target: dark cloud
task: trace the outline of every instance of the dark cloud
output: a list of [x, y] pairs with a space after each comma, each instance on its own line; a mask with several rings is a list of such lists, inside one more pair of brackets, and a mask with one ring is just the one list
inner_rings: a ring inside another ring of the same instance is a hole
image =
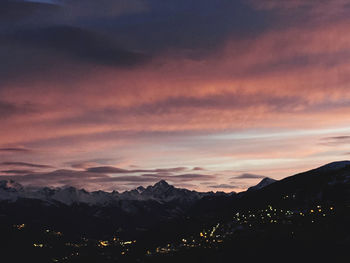
[[93, 182], [103, 183], [110, 182], [135, 182], [139, 183], [148, 182], [155, 182], [157, 181], [153, 178], [149, 178], [140, 176], [117, 176], [115, 177], [111, 177], [95, 178], [90, 181]]
[[8, 118], [19, 114], [26, 114], [36, 112], [36, 108], [33, 104], [28, 102], [29, 103], [19, 104], [5, 101], [1, 101], [0, 99], [0, 119]]
[[187, 170], [187, 168], [185, 167], [166, 168], [164, 169], [140, 169], [130, 170], [109, 166], [103, 166], [101, 167], [93, 167], [86, 169], [87, 172], [102, 173], [120, 174], [137, 173], [172, 173], [181, 172]]
[[248, 173], [243, 173], [243, 174], [233, 177], [230, 178], [233, 179], [256, 179], [265, 178], [265, 176], [261, 175], [252, 174]]
[[64, 5], [65, 9], [65, 14], [70, 20], [77, 21], [82, 21], [107, 18], [114, 18], [118, 17], [122, 15], [131, 14], [143, 13], [148, 11], [147, 1], [143, 0], [101, 0], [97, 1], [93, 0], [63, 0]]
[[2, 170], [4, 171], [0, 171], [1, 173], [10, 174], [28, 174], [34, 172], [30, 170]]
[[195, 167], [191, 170], [196, 171], [204, 171], [205, 169], [201, 167]]
[[108, 162], [115, 161], [115, 159], [107, 158], [99, 158], [97, 159], [92, 159], [79, 161], [75, 161], [64, 163], [64, 165], [67, 165], [73, 168], [80, 169], [86, 169], [94, 165], [99, 164], [107, 164]]
[[103, 166], [101, 167], [93, 167], [86, 169], [87, 172], [100, 173], [110, 173], [115, 174], [122, 173], [134, 173], [135, 171], [138, 172], [138, 170], [128, 170], [114, 167], [108, 166]]
[[335, 140], [337, 141], [350, 140], [350, 136], [337, 136], [333, 137], [329, 137], [323, 138], [326, 140]]
[[202, 52], [206, 53], [211, 50], [215, 50], [224, 40], [233, 35], [240, 37], [255, 34], [263, 30], [272, 22], [266, 14], [267, 12], [261, 12], [254, 9], [243, 1], [237, 0], [221, 0], [217, 1], [205, 0], [181, 0], [175, 1], [147, 0], [148, 12], [146, 12], [131, 16], [123, 16], [115, 18], [106, 17], [97, 21], [90, 21], [91, 25], [97, 27], [106, 29], [113, 33], [118, 34], [121, 39], [130, 46], [145, 49], [151, 52], [159, 52], [163, 50], [176, 49], [186, 49], [187, 51]]
[[20, 166], [36, 168], [53, 168], [53, 166], [49, 165], [36, 164], [23, 162], [2, 162], [1, 165], [12, 166]]
[[33, 22], [38, 20], [42, 22], [48, 19], [59, 12], [61, 8], [59, 6], [48, 3], [29, 1], [1, 0], [0, 3], [0, 21], [3, 23], [15, 23], [32, 21]]
[[[72, 25], [61, 25], [44, 23], [35, 26], [25, 27], [21, 26], [0, 30], [0, 55], [2, 63], [0, 63], [0, 90], [5, 88], [7, 84], [20, 83], [32, 83], [47, 81], [61, 83], [70, 83], [80, 79], [91, 72], [95, 72], [97, 65], [100, 65], [117, 68], [131, 68], [148, 62], [151, 57], [140, 51], [134, 51], [126, 49], [116, 41], [114, 36], [88, 29]], [[1, 111], [0, 118], [4, 112], [17, 110], [17, 106]], [[6, 107], [10, 105], [0, 105], [0, 109]], [[26, 84], [22, 88], [29, 88]]]
[[171, 173], [167, 173], [161, 172], [162, 173], [148, 174], [142, 174], [143, 177], [155, 178], [158, 180], [162, 180], [160, 179], [166, 180], [177, 181], [181, 182], [185, 181], [200, 180], [210, 180], [215, 178], [216, 177], [212, 175], [202, 174], [191, 174], [193, 173], [186, 174], [172, 175]]
[[26, 23], [30, 22], [35, 23], [44, 22], [59, 23], [73, 23], [83, 19], [94, 19], [104, 17], [116, 17], [123, 14], [143, 12], [147, 10], [147, 7], [144, 0], [102, 0], [98, 1], [92, 0], [39, 0], [35, 1], [19, 0], [2, 0], [0, 3], [0, 21], [7, 22], [18, 22]]
[[181, 175], [169, 176], [168, 179], [174, 179], [191, 180], [208, 180], [213, 179], [216, 177], [212, 175], [200, 174], [179, 174]]
[[169, 168], [161, 169], [156, 169], [152, 171], [158, 173], [167, 172], [174, 173], [178, 172], [182, 172], [188, 170], [188, 168], [184, 167], [177, 167], [173, 168]]
[[[62, 170], [51, 171], [53, 172], [43, 173], [35, 172], [23, 175], [18, 175], [6, 177], [27, 185], [48, 186], [53, 185], [62, 184], [62, 181], [70, 181], [72, 186], [76, 185], [76, 181], [88, 180], [94, 178], [100, 178], [107, 177], [107, 175], [90, 173], [78, 171], [69, 170], [65, 170], [61, 169]], [[4, 176], [1, 177], [5, 178]]]
[[344, 136], [340, 136], [326, 137], [320, 139], [322, 145], [335, 146], [342, 144], [349, 144], [350, 142], [350, 136], [342, 135]]
[[21, 153], [28, 153], [33, 152], [29, 149], [23, 148], [0, 148], [0, 152], [6, 152]]
[[263, 94], [258, 94], [254, 97], [240, 93], [231, 93], [227, 92], [222, 94], [213, 96], [214, 95], [203, 97], [175, 97], [156, 103], [143, 105], [136, 109], [135, 110], [139, 112], [156, 112], [160, 114], [176, 111], [180, 108], [204, 108], [227, 109], [240, 109], [244, 107], [249, 107], [252, 105], [266, 105], [272, 108], [277, 108], [284, 111], [289, 111], [297, 105], [300, 105], [306, 103], [299, 97], [289, 97], [285, 96], [281, 97]]
[[167, 178], [167, 177], [172, 175], [172, 173], [166, 172], [163, 172], [159, 173], [150, 173], [142, 174], [142, 176], [147, 177], [159, 178], [162, 179]]
[[46, 50], [52, 50], [52, 52], [59, 52], [59, 55], [64, 55], [88, 62], [99, 64], [114, 66], [132, 66], [144, 62], [146, 58], [145, 54], [128, 51], [122, 48], [114, 41], [112, 37], [103, 34], [73, 26], [51, 26], [44, 28], [40, 28], [21, 30], [12, 35], [12, 40], [27, 46], [31, 46], [43, 48]]

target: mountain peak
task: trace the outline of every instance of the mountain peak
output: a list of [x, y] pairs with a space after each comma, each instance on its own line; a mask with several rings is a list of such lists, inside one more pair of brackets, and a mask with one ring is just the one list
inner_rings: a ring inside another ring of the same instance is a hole
[[276, 181], [277, 180], [267, 177], [266, 177], [262, 179], [259, 184], [261, 184], [272, 183]]
[[164, 188], [165, 187], [169, 187], [170, 186], [165, 180], [161, 180], [155, 184], [154, 187], [160, 187]]
[[139, 192], [137, 193], [141, 193], [146, 189], [142, 186], [140, 186], [135, 189]]
[[24, 189], [23, 188], [22, 185], [12, 180], [1, 180], [0, 183], [0, 188], [3, 189], [11, 189], [19, 191]]
[[267, 177], [265, 177], [265, 178], [261, 180], [258, 184], [249, 188], [248, 187], [248, 191], [254, 190], [258, 190], [263, 188], [277, 181], [277, 180]]

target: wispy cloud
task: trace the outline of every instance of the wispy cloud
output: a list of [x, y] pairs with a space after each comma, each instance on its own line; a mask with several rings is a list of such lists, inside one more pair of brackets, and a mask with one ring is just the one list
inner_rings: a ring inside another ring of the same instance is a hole
[[90, 167], [94, 167], [97, 165], [106, 164], [110, 162], [114, 162], [116, 161], [115, 159], [107, 158], [97, 158], [95, 159], [84, 160], [76, 161], [70, 161], [63, 164], [66, 165], [67, 165], [73, 168], [80, 169], [87, 169]]
[[244, 174], [241, 174], [237, 176], [231, 177], [231, 179], [256, 179], [265, 178], [266, 176], [254, 174], [246, 173], [242, 173]]
[[100, 167], [92, 167], [85, 170], [89, 172], [100, 173], [120, 174], [137, 173], [165, 173], [180, 172], [188, 170], [188, 168], [184, 167], [167, 168], [163, 169], [136, 169], [132, 170], [124, 169], [119, 168], [110, 166], [104, 166]]
[[10, 166], [18, 166], [37, 168], [53, 168], [53, 166], [49, 165], [37, 164], [22, 162], [2, 162], [1, 165]]
[[334, 146], [348, 144], [350, 143], [350, 136], [345, 135], [341, 136], [325, 137], [320, 139], [321, 142], [320, 143], [324, 145]]
[[0, 148], [0, 152], [6, 152], [21, 153], [28, 153], [33, 152], [29, 149], [25, 148], [10, 147], [12, 148]]
[[1, 171], [0, 172], [0, 173], [11, 174], [29, 174], [34, 172], [31, 170], [3, 170]]

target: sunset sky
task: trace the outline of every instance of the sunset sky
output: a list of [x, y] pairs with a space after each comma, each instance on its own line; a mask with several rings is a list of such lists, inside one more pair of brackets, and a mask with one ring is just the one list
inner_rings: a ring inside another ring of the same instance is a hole
[[90, 190], [122, 191], [141, 185], [149, 185], [163, 179], [176, 186], [203, 191], [241, 191], [257, 183], [265, 176], [278, 179], [337, 160], [350, 159], [350, 0], [81, 0], [0, 0], [0, 178], [14, 180], [29, 186], [60, 186], [69, 185]]

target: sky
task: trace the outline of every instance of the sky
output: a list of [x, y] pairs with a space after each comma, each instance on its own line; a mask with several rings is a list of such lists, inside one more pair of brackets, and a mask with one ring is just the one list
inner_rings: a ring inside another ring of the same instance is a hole
[[147, 186], [163, 179], [176, 186], [201, 191], [242, 191], [266, 177], [280, 179], [334, 161], [350, 159], [350, 147], [350, 0], [86, 0], [0, 0], [0, 179], [12, 179], [27, 186], [73, 186], [89, 190], [122, 191], [142, 185]]

